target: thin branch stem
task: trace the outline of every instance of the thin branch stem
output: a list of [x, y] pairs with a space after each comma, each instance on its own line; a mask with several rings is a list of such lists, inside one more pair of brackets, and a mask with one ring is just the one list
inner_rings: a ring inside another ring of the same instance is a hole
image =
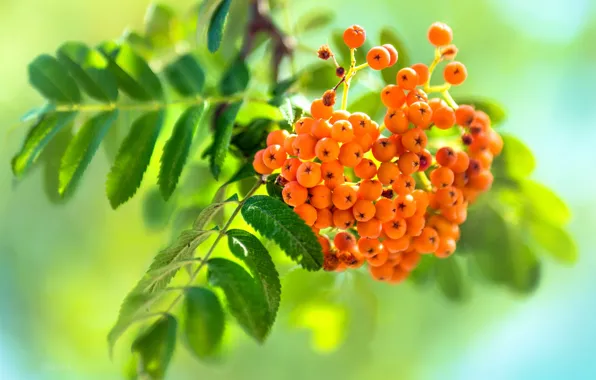
[[456, 102], [451, 95], [448, 90], [446, 90], [441, 92], [443, 97], [448, 104], [448, 105], [454, 109], [457, 109], [459, 106]]
[[423, 172], [416, 172], [415, 175], [418, 181], [423, 187], [425, 191], [432, 191], [432, 184], [425, 173]]

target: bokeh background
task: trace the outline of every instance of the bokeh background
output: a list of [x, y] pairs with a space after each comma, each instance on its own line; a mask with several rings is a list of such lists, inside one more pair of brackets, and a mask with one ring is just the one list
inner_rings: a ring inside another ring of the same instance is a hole
[[[580, 260], [572, 267], [564, 267], [547, 257], [540, 287], [531, 296], [518, 296], [495, 286], [476, 285], [466, 304], [449, 303], [433, 288], [421, 290], [409, 284], [393, 287], [355, 278], [357, 289], [377, 296], [346, 308], [315, 298], [297, 305], [282, 301], [282, 312], [267, 343], [260, 347], [232, 328], [224, 356], [216, 364], [200, 364], [179, 348], [169, 372], [170, 379], [378, 379], [596, 379], [596, 296], [594, 215], [596, 210], [592, 164], [596, 161], [596, 108], [593, 104], [596, 85], [596, 3], [590, 0], [428, 0], [423, 2], [387, 0], [326, 0], [323, 7], [336, 10], [335, 27], [359, 23], [373, 36], [385, 25], [393, 26], [406, 42], [415, 61], [430, 61], [432, 52], [424, 37], [427, 26], [436, 19], [452, 25], [461, 60], [467, 64], [470, 75], [465, 94], [483, 94], [499, 100], [509, 112], [503, 129], [522, 139], [535, 153], [538, 165], [533, 177], [554, 189], [569, 204], [574, 216], [569, 227], [580, 249]], [[27, 84], [26, 66], [38, 53], [54, 51], [65, 40], [80, 40], [92, 44], [120, 35], [125, 26], [140, 28], [148, 1], [3, 0], [0, 4], [0, 324], [0, 379], [121, 379], [127, 344], [121, 342], [114, 362], [109, 361], [105, 336], [115, 319], [119, 303], [146, 268], [157, 249], [168, 241], [171, 231], [146, 223], [144, 203], [154, 188], [155, 164], [144, 180], [143, 193], [116, 211], [111, 210], [104, 194], [104, 179], [110, 164], [100, 149], [72, 200], [57, 206], [44, 193], [44, 173], [40, 168], [17, 184], [9, 169], [9, 161], [26, 133], [26, 126], [18, 124], [19, 116], [42, 100]], [[290, 18], [323, 5], [319, 0], [290, 1]], [[303, 35], [302, 43], [315, 47], [326, 41], [326, 35]], [[189, 9], [192, 1], [164, 1], [180, 11]], [[287, 297], [304, 298], [304, 289], [297, 285]], [[337, 297], [356, 298], [352, 294], [340, 291]], [[196, 194], [208, 200], [212, 193]]]

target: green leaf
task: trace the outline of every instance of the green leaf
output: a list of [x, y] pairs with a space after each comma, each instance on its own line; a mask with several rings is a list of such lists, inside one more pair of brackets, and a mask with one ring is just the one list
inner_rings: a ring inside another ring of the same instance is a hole
[[214, 198], [217, 199], [223, 199], [225, 195], [226, 190], [229, 185], [243, 180], [252, 177], [256, 176], [256, 172], [255, 172], [251, 162], [250, 161], [243, 164], [233, 176], [227, 181], [218, 189]]
[[331, 37], [331, 44], [332, 50], [339, 64], [347, 70], [350, 64], [349, 59], [349, 48], [345, 44], [343, 40], [343, 30], [334, 30]]
[[398, 61], [394, 66], [385, 69], [381, 71], [382, 76], [386, 84], [395, 84], [397, 72], [402, 68], [411, 66], [411, 60], [407, 49], [401, 39], [393, 29], [389, 28], [383, 28], [380, 33], [380, 44], [392, 44], [398, 52]]
[[296, 24], [295, 29], [295, 33], [297, 34], [315, 31], [324, 28], [328, 26], [333, 22], [334, 18], [334, 12], [329, 9], [317, 9], [316, 12], [310, 12], [303, 15], [299, 18]]
[[382, 103], [378, 92], [372, 92], [364, 95], [352, 102], [349, 108], [352, 112], [363, 112], [370, 116], [374, 120], [384, 108]]
[[240, 109], [236, 118], [236, 122], [239, 124], [247, 124], [256, 119], [265, 119], [277, 121], [282, 119], [283, 117], [282, 113], [278, 107], [262, 102], [250, 102], [246, 101]]
[[131, 350], [137, 357], [138, 362], [137, 367], [137, 372], [143, 378], [147, 377], [150, 379], [163, 379], [167, 368], [172, 357], [175, 347], [176, 339], [177, 321], [172, 315], [166, 314], [153, 324], [135, 339], [132, 345]]
[[326, 91], [327, 90], [334, 87], [340, 79], [336, 76], [334, 67], [332, 65], [324, 63], [316, 64], [310, 66], [303, 71], [302, 78], [302, 86], [316, 92]]
[[271, 93], [274, 97], [278, 97], [282, 96], [297, 82], [299, 78], [295, 76], [294, 76], [278, 82], [279, 83], [276, 83]]
[[454, 257], [451, 257], [446, 259], [436, 260], [435, 265], [436, 280], [442, 293], [449, 299], [453, 301], [462, 301], [465, 296], [465, 288], [462, 270]]
[[239, 265], [231, 261], [220, 258], [215, 258], [208, 261], [208, 276], [209, 283], [213, 286], [219, 287], [224, 291], [230, 312], [235, 318], [246, 333], [260, 343], [264, 341], [269, 331], [270, 325], [270, 319], [267, 302], [264, 295], [256, 281]]
[[61, 161], [59, 180], [59, 193], [62, 196], [74, 189], [96, 152], [103, 138], [111, 126], [118, 116], [118, 110], [113, 110], [100, 113], [87, 121], [81, 128], [69, 145]]
[[280, 304], [281, 286], [278, 273], [272, 260], [268, 252], [258, 238], [246, 231], [236, 229], [227, 231], [229, 249], [236, 257], [244, 262], [249, 269], [255, 279], [260, 283], [262, 291], [267, 301], [271, 326], [273, 324]]
[[567, 223], [571, 217], [571, 213], [568, 207], [562, 199], [555, 193], [547, 187], [534, 181], [526, 180], [521, 182], [520, 190], [526, 199], [527, 205], [526, 212], [528, 213], [527, 217], [539, 221], [549, 222], [556, 225], [561, 225]]
[[201, 230], [206, 228], [206, 227], [217, 214], [217, 213], [223, 209], [225, 205], [232, 203], [238, 203], [238, 197], [235, 193], [234, 195], [225, 201], [221, 202], [212, 203], [207, 206], [201, 211], [196, 219], [193, 224], [193, 228], [197, 230]]
[[135, 31], [127, 28], [124, 32], [120, 40], [123, 41], [131, 47], [133, 51], [146, 60], [150, 60], [154, 54], [154, 49], [152, 43], [146, 37]]
[[483, 111], [488, 114], [491, 120], [492, 126], [497, 125], [503, 122], [506, 118], [506, 113], [503, 106], [494, 100], [480, 97], [466, 96], [456, 97], [456, 102], [460, 105], [468, 104], [474, 106], [478, 110]]
[[20, 119], [21, 122], [28, 122], [32, 120], [34, 120], [38, 121], [39, 118], [50, 112], [55, 110], [56, 105], [51, 103], [47, 103], [42, 106], [31, 109], [24, 114]]
[[38, 158], [42, 151], [54, 136], [63, 128], [71, 123], [76, 115], [76, 112], [63, 112], [44, 115], [29, 131], [19, 152], [12, 159], [11, 164], [14, 175], [18, 177], [22, 176]]
[[322, 249], [314, 233], [294, 211], [282, 202], [268, 196], [258, 195], [247, 199], [241, 211], [244, 220], [263, 236], [276, 242], [287, 255], [295, 261], [301, 264], [305, 269], [313, 271], [318, 270], [322, 267], [323, 260]]
[[142, 206], [143, 220], [146, 227], [153, 230], [160, 230], [166, 228], [176, 208], [175, 202], [167, 202], [163, 197], [158, 188], [151, 188], [150, 190], [144, 193]]
[[169, 199], [176, 187], [184, 166], [186, 163], [190, 150], [195, 132], [199, 124], [204, 108], [204, 102], [199, 105], [192, 106], [187, 109], [178, 119], [175, 125], [171, 136], [165, 145], [161, 159], [161, 163], [158, 182], [162, 195], [165, 200]]
[[116, 78], [119, 87], [133, 99], [146, 101], [153, 100], [158, 100], [163, 98], [163, 91], [161, 83], [146, 61], [140, 56], [127, 44], [118, 44], [112, 40], [101, 44], [98, 49], [109, 61], [109, 69]]
[[67, 42], [60, 47], [57, 51], [57, 58], [70, 72], [75, 79], [90, 96], [102, 102], [114, 102], [118, 97], [118, 86], [115, 78], [108, 68], [108, 61], [102, 54], [80, 42]]
[[233, 95], [233, 94], [244, 91], [248, 86], [250, 75], [249, 69], [243, 59], [240, 56], [232, 62], [232, 63], [224, 73], [221, 80], [219, 87], [221, 94], [225, 96]]
[[71, 126], [63, 129], [54, 136], [44, 149], [36, 164], [43, 167], [42, 173], [43, 177], [43, 189], [49, 201], [54, 204], [64, 204], [67, 200], [69, 196], [62, 196], [59, 192], [59, 178], [60, 174], [61, 160], [74, 137]]
[[135, 194], [141, 183], [144, 174], [149, 164], [154, 148], [156, 142], [164, 120], [164, 113], [161, 111], [153, 111], [142, 116], [135, 120], [129, 133], [123, 142], [113, 165], [107, 179], [106, 186], [106, 192], [111, 204], [112, 208], [116, 208], [127, 201]]
[[204, 358], [213, 355], [219, 347], [223, 336], [225, 325], [225, 317], [224, 312], [217, 296], [209, 289], [202, 287], [192, 287], [185, 292], [184, 307], [184, 334], [185, 340], [191, 352], [199, 358]]
[[59, 103], [78, 103], [81, 99], [80, 91], [76, 83], [61, 63], [53, 57], [46, 54], [39, 56], [28, 65], [29, 83], [40, 92], [42, 96], [52, 101]]
[[283, 191], [283, 187], [277, 184], [277, 180], [280, 174], [276, 173], [268, 176], [267, 175], [266, 188], [267, 192], [270, 196], [280, 200], [283, 200], [282, 191]]
[[237, 102], [228, 105], [215, 121], [215, 129], [213, 143], [213, 151], [210, 158], [210, 169], [215, 179], [218, 179], [222, 168], [229, 150], [235, 119], [243, 102]]
[[165, 68], [165, 74], [171, 84], [178, 93], [184, 96], [191, 96], [199, 94], [202, 92], [205, 81], [205, 74], [195, 57], [190, 54], [185, 54]]
[[184, 39], [184, 28], [182, 23], [176, 15], [173, 9], [163, 4], [156, 4], [154, 3], [149, 6], [145, 15], [145, 36], [150, 41], [151, 45], [157, 48], [167, 48], [172, 46], [177, 42]]
[[502, 135], [503, 141], [503, 150], [501, 156], [497, 157], [495, 161], [495, 177], [500, 178], [526, 179], [534, 171], [536, 164], [532, 151], [520, 140], [510, 135]]
[[295, 121], [295, 115], [293, 106], [290, 99], [286, 98], [284, 102], [280, 107], [280, 110], [284, 118], [287, 122], [288, 124], [293, 125]]
[[578, 258], [578, 249], [570, 234], [561, 227], [545, 222], [536, 220], [530, 226], [530, 232], [534, 240], [548, 253], [561, 262], [568, 264], [572, 264], [576, 262]]
[[236, 148], [247, 158], [253, 158], [256, 151], [265, 148], [265, 144], [267, 135], [272, 128], [274, 123], [272, 120], [266, 119], [257, 119], [254, 120], [244, 127], [232, 137], [232, 145]]
[[222, 0], [221, 2], [215, 10], [212, 16], [209, 24], [208, 35], [208, 48], [210, 52], [214, 53], [219, 49], [223, 35], [223, 31], [224, 27], [228, 14], [230, 8], [231, 0]]
[[528, 294], [535, 290], [540, 282], [541, 272], [541, 267], [534, 253], [528, 245], [518, 236], [514, 244], [512, 244], [512, 248], [510, 256], [511, 264], [511, 269], [509, 273], [507, 285], [513, 290], [523, 294]]

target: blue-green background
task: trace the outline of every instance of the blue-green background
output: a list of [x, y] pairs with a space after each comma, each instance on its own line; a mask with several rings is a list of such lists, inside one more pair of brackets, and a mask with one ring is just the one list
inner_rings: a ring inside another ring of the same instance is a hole
[[[315, 300], [298, 309], [282, 304], [282, 312], [268, 342], [261, 348], [234, 329], [220, 364], [199, 364], [179, 348], [170, 372], [171, 379], [379, 379], [596, 379], [596, 297], [594, 213], [596, 209], [592, 164], [596, 161], [596, 110], [593, 93], [596, 86], [596, 3], [590, 0], [536, 0], [318, 1], [289, 1], [291, 20], [308, 10], [322, 7], [335, 11], [337, 28], [357, 23], [366, 28], [373, 43], [381, 26], [390, 25], [401, 34], [416, 61], [430, 61], [433, 51], [424, 38], [428, 25], [438, 19], [452, 25], [462, 61], [468, 66], [469, 79], [459, 93], [487, 95], [499, 100], [509, 112], [503, 129], [523, 139], [536, 154], [538, 165], [533, 177], [556, 190], [574, 210], [570, 229], [580, 249], [580, 260], [572, 267], [564, 267], [547, 257], [541, 287], [530, 297], [515, 296], [499, 288], [476, 285], [471, 300], [461, 306], [447, 302], [434, 290], [419, 290], [410, 285], [395, 287], [371, 284], [378, 299], [377, 313], [371, 312], [373, 305], [360, 305], [350, 314]], [[28, 129], [17, 123], [20, 115], [43, 100], [27, 85], [26, 64], [41, 52], [52, 52], [65, 40], [81, 40], [91, 44], [119, 35], [126, 26], [140, 28], [147, 1], [4, 0], [0, 4], [0, 165], [0, 379], [120, 379], [127, 346], [120, 344], [115, 362], [108, 360], [105, 336], [115, 318], [120, 301], [144, 271], [156, 250], [168, 240], [170, 232], [149, 230], [142, 221], [142, 195], [113, 212], [105, 196], [103, 182], [109, 166], [102, 150], [92, 163], [73, 199], [65, 205], [52, 205], [44, 194], [40, 170], [17, 184], [9, 169], [9, 161]], [[326, 34], [304, 35], [302, 42], [315, 48], [329, 38]], [[155, 161], [141, 191], [151, 189], [156, 179]], [[191, 1], [168, 2], [181, 11], [189, 8]]]

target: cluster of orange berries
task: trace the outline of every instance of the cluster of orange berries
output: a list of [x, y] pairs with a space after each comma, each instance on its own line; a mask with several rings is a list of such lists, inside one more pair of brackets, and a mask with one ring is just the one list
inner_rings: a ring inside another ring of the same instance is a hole
[[[348, 268], [358, 268], [366, 262], [373, 278], [393, 283], [402, 282], [418, 264], [422, 254], [433, 254], [440, 258], [449, 257], [455, 250], [460, 234], [459, 225], [466, 220], [468, 206], [480, 193], [490, 189], [493, 179], [490, 169], [493, 157], [501, 152], [503, 141], [491, 127], [488, 115], [468, 105], [452, 107], [442, 98], [430, 98], [419, 86], [429, 86], [429, 77], [432, 72], [425, 64], [416, 64], [398, 71], [395, 85], [388, 85], [381, 91], [380, 100], [388, 109], [381, 127], [365, 113], [332, 109], [335, 102], [335, 90], [330, 90], [310, 105], [311, 117], [303, 117], [294, 124], [294, 135], [282, 129], [273, 131], [267, 136], [267, 147], [255, 154], [253, 165], [257, 172], [266, 176], [279, 170], [278, 184], [283, 185], [282, 198], [317, 234], [325, 255], [324, 266], [326, 270], [342, 271]], [[436, 23], [431, 26], [428, 35], [430, 42], [437, 47], [436, 63], [453, 58], [457, 49], [451, 45], [451, 30], [446, 24]], [[462, 140], [455, 146], [430, 147], [426, 132], [433, 127], [440, 129], [458, 128]], [[397, 62], [397, 52], [385, 46], [371, 48], [367, 57], [369, 67], [381, 69]], [[444, 71], [446, 82], [453, 85], [462, 83], [466, 75], [465, 67], [461, 63], [449, 62]], [[353, 25], [344, 32], [344, 41], [352, 50], [363, 45], [365, 38], [364, 29]], [[447, 58], [441, 51], [449, 51]]]

